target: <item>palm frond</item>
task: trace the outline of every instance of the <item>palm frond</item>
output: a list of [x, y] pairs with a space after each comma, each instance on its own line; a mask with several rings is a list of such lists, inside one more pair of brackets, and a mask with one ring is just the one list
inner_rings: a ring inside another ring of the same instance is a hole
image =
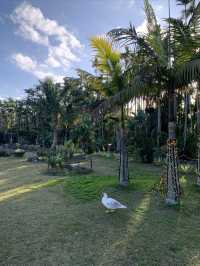
[[145, 38], [138, 35], [134, 26], [130, 23], [129, 27], [127, 28], [117, 28], [110, 31], [107, 34], [113, 41], [118, 42], [123, 46], [129, 46], [133, 47], [135, 52], [141, 50], [148, 54], [155, 59], [159, 58], [158, 57], [154, 51], [145, 39]]
[[157, 29], [157, 20], [153, 9], [151, 5], [148, 0], [144, 0], [144, 8], [146, 16], [147, 21], [147, 25], [148, 33], [151, 33], [156, 31]]
[[119, 65], [120, 59], [120, 55], [119, 51], [115, 50], [112, 45], [112, 44], [107, 38], [99, 36], [94, 36], [96, 37], [92, 37], [90, 41], [91, 45], [91, 46], [95, 52], [95, 57], [94, 66], [103, 73], [113, 75], [116, 71], [120, 71], [120, 63]]
[[106, 113], [114, 110], [119, 106], [127, 103], [132, 99], [136, 97], [147, 95], [147, 91], [149, 91], [149, 84], [142, 79], [140, 75], [136, 76], [135, 75], [134, 81], [133, 79], [132, 85], [126, 88], [124, 88], [116, 94], [114, 96], [110, 97], [104, 101], [96, 107], [93, 113], [93, 118], [96, 120], [103, 116]]
[[200, 23], [200, 1], [195, 8], [195, 6], [191, 6], [190, 12], [189, 12], [191, 15], [188, 25], [191, 27], [193, 27], [194, 30], [195, 28], [197, 32], [197, 29], [199, 33]]
[[198, 81], [200, 80], [200, 56], [188, 62], [183, 65], [182, 66], [177, 72], [175, 76], [175, 79], [177, 86], [182, 86], [186, 84], [189, 84], [193, 82]]
[[184, 6], [188, 4], [189, 4], [195, 0], [176, 0], [178, 5], [184, 5]]

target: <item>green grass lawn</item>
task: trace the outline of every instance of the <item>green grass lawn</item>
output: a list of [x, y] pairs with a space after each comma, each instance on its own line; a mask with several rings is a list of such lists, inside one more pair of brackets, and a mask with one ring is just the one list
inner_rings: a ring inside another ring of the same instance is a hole
[[[0, 158], [0, 265], [67, 265], [71, 266], [80, 265], [107, 265], [119, 266], [140, 265], [200, 265], [200, 191], [194, 184], [194, 175], [190, 168], [182, 173], [181, 181], [183, 189], [183, 193], [180, 208], [169, 208], [164, 205], [162, 197], [152, 189], [159, 181], [162, 170], [159, 166], [130, 162], [130, 187], [126, 189], [121, 188], [117, 185], [118, 159], [94, 156], [94, 170], [91, 174], [83, 175], [73, 173], [62, 176], [49, 176], [45, 174], [46, 164], [35, 164], [27, 163], [22, 159], [6, 158]], [[111, 214], [106, 214], [100, 202], [101, 193], [105, 192], [128, 206], [128, 210], [121, 210]]]

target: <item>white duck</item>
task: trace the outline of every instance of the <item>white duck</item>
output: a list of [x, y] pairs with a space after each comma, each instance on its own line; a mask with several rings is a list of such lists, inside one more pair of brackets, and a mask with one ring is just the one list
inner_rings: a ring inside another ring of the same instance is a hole
[[112, 198], [108, 197], [107, 193], [103, 193], [103, 196], [101, 201], [104, 206], [109, 210], [113, 210], [111, 211], [118, 209], [124, 209], [128, 207], [122, 204], [116, 200]]

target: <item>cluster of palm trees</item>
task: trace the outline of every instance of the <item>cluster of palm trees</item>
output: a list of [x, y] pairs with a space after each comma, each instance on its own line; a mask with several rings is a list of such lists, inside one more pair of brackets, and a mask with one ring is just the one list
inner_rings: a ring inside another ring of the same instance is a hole
[[[148, 0], [144, 0], [144, 4], [147, 23], [147, 34], [138, 34], [133, 24], [126, 28], [119, 28], [111, 30], [106, 36], [99, 36], [91, 38], [91, 46], [95, 52], [94, 66], [99, 72], [106, 99], [96, 110], [95, 116], [101, 115], [105, 112], [119, 106], [120, 108], [120, 160], [119, 179], [121, 185], [127, 186], [128, 182], [128, 158], [126, 144], [126, 134], [124, 118], [124, 107], [133, 97], [145, 97], [150, 99], [154, 98], [159, 107], [160, 98], [167, 94], [168, 99], [168, 108], [169, 112], [168, 119], [167, 162], [167, 187], [166, 202], [169, 204], [178, 204], [181, 192], [177, 170], [176, 129], [176, 96], [178, 91], [183, 91], [187, 94], [187, 90], [192, 88], [193, 91], [197, 91], [198, 105], [197, 115], [198, 119], [198, 134], [199, 136], [200, 122], [199, 105], [200, 95], [199, 90], [200, 56], [199, 52], [200, 44], [200, 4], [193, 0], [177, 0], [177, 4], [180, 4], [183, 8], [181, 17], [177, 19], [170, 16], [166, 20], [168, 26], [167, 29], [162, 29], [158, 23], [153, 9]], [[198, 155], [198, 170], [200, 170], [200, 159]], [[198, 146], [200, 156], [200, 135]], [[160, 124], [158, 130], [158, 135], [160, 130]], [[198, 175], [198, 185], [200, 180]]]
[[82, 118], [84, 116], [84, 112], [96, 99], [93, 94], [92, 94], [82, 86], [82, 79], [78, 77], [76, 78], [66, 78], [63, 80], [63, 84], [55, 84], [50, 78], [39, 82], [39, 84], [32, 88], [27, 89], [24, 99], [18, 99], [20, 100], [10, 99], [0, 101], [0, 143], [29, 143], [53, 148], [57, 145], [63, 142], [64, 139], [68, 139], [69, 132], [77, 123], [81, 124]]
[[[200, 187], [200, 60], [200, 3], [194, 0], [177, 0], [177, 4], [182, 5], [182, 13], [180, 18], [172, 18], [169, 11], [169, 17], [165, 20], [167, 26], [163, 30], [158, 23], [153, 8], [148, 0], [144, 0], [144, 6], [147, 24], [147, 33], [138, 33], [132, 23], [126, 28], [117, 28], [110, 31], [104, 36], [92, 37], [90, 43], [94, 53], [93, 66], [96, 71], [94, 75], [77, 68], [77, 78], [65, 78], [62, 84], [55, 84], [49, 79], [39, 83], [36, 87], [26, 90], [26, 99], [19, 101], [8, 101], [0, 104], [0, 110], [1, 126], [9, 135], [12, 142], [12, 128], [19, 134], [26, 131], [26, 135], [35, 135], [35, 142], [39, 143], [40, 137], [45, 146], [45, 139], [51, 131], [51, 149], [59, 143], [59, 136], [62, 130], [66, 135], [69, 128], [80, 127], [79, 135], [88, 139], [92, 131], [103, 140], [105, 128], [104, 122], [108, 113], [112, 115], [112, 123], [115, 123], [115, 128], [117, 139], [117, 148], [120, 152], [119, 183], [123, 186], [128, 186], [129, 182], [127, 136], [127, 119], [130, 111], [134, 109], [137, 114], [137, 102], [145, 102], [145, 106], [152, 106], [157, 109], [157, 137], [156, 141], [158, 148], [160, 144], [162, 123], [161, 114], [161, 104], [168, 98], [168, 104], [164, 104], [168, 110], [167, 170], [166, 187], [166, 203], [175, 205], [179, 202], [181, 192], [177, 168], [177, 146], [176, 133], [177, 111], [177, 95], [184, 94], [185, 103], [184, 108], [185, 118], [183, 140], [185, 150], [188, 125], [188, 109], [191, 93], [196, 99], [197, 104], [198, 156], [198, 172], [197, 183]], [[93, 123], [83, 117], [86, 112], [92, 115]], [[80, 126], [81, 121], [86, 121], [84, 127]]]

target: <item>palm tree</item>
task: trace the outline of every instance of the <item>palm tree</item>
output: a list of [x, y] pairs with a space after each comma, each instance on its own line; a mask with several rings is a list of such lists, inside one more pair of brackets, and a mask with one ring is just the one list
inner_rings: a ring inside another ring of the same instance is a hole
[[61, 127], [62, 120], [63, 116], [63, 108], [64, 104], [63, 103], [65, 92], [65, 88], [59, 84], [55, 84], [51, 79], [47, 78], [46, 80], [42, 81], [40, 81], [40, 83], [36, 88], [34, 93], [37, 100], [37, 104], [46, 116], [46, 118], [50, 117], [51, 128], [53, 132], [53, 137], [51, 147], [52, 149], [55, 148], [58, 143], [58, 134]]
[[[189, 54], [187, 53], [181, 55], [185, 59], [180, 61], [180, 54], [175, 54], [175, 48], [177, 48], [177, 38], [179, 37], [173, 34], [173, 29], [171, 24], [172, 19], [169, 20], [169, 29], [163, 37], [160, 27], [157, 23], [153, 9], [147, 0], [144, 1], [148, 25], [148, 32], [147, 36], [138, 35], [135, 29], [131, 24], [128, 29], [121, 28], [115, 29], [109, 32], [109, 36], [113, 38], [113, 40], [130, 47], [134, 45], [133, 53], [144, 54], [144, 59], [140, 66], [140, 70], [137, 75], [134, 76], [132, 83], [133, 85], [128, 90], [121, 91], [118, 97], [128, 101], [136, 95], [148, 94], [147, 90], [155, 87], [151, 85], [150, 80], [155, 84], [161, 84], [161, 89], [168, 93], [169, 104], [168, 105], [169, 110], [168, 125], [168, 140], [167, 145], [168, 149], [167, 158], [167, 185], [166, 202], [169, 204], [178, 204], [180, 197], [180, 187], [177, 169], [176, 138], [176, 90], [181, 89], [194, 80], [198, 78], [200, 67], [200, 57], [192, 58], [193, 52]], [[147, 61], [151, 63], [151, 68], [155, 68], [154, 74], [152, 71], [146, 73], [145, 70]], [[197, 18], [197, 10], [191, 18], [191, 24], [197, 24], [196, 16]], [[185, 40], [182, 35], [182, 39], [178, 43], [180, 45], [184, 45]], [[194, 41], [189, 34], [191, 44], [194, 45]], [[150, 79], [145, 78], [145, 74], [150, 76]], [[171, 31], [173, 37], [170, 38]], [[196, 37], [195, 42], [199, 39]], [[182, 48], [178, 47], [181, 52]], [[137, 82], [139, 78], [141, 82]], [[174, 43], [175, 45], [170, 45]]]
[[178, 4], [183, 6], [182, 18], [178, 19], [170, 19], [171, 26], [173, 39], [172, 43], [174, 52], [177, 56], [177, 65], [183, 66], [189, 64], [189, 69], [182, 67], [182, 73], [184, 73], [184, 78], [186, 81], [185, 92], [186, 90], [185, 99], [185, 108], [184, 143], [185, 147], [186, 141], [187, 127], [188, 105], [188, 97], [187, 92], [192, 86], [188, 87], [188, 84], [192, 81], [196, 81], [198, 85], [197, 88], [197, 129], [198, 141], [197, 145], [198, 151], [198, 168], [197, 185], [200, 185], [200, 118], [200, 109], [199, 105], [200, 95], [199, 83], [200, 85], [198, 74], [199, 61], [200, 33], [200, 3], [196, 4], [194, 0], [177, 0]]
[[[117, 94], [121, 91], [126, 88], [125, 76], [125, 72], [123, 68], [122, 61], [120, 54], [121, 53], [114, 48], [109, 40], [104, 37], [92, 37], [91, 40], [91, 46], [95, 52], [95, 56], [94, 65], [101, 74], [103, 78], [103, 82], [105, 83], [105, 89], [106, 87], [105, 93], [108, 98], [108, 103], [110, 98]], [[125, 107], [123, 102], [119, 102], [120, 110], [120, 156], [119, 177], [119, 181], [120, 185], [124, 186], [128, 186], [129, 181], [128, 166], [128, 156], [126, 143], [125, 120]], [[100, 108], [97, 109], [100, 110]]]
[[197, 178], [197, 185], [200, 186], [200, 91], [198, 87], [197, 94], [197, 101], [196, 99], [197, 103], [197, 141], [198, 141], [197, 145], [198, 153], [197, 168], [198, 173]]

